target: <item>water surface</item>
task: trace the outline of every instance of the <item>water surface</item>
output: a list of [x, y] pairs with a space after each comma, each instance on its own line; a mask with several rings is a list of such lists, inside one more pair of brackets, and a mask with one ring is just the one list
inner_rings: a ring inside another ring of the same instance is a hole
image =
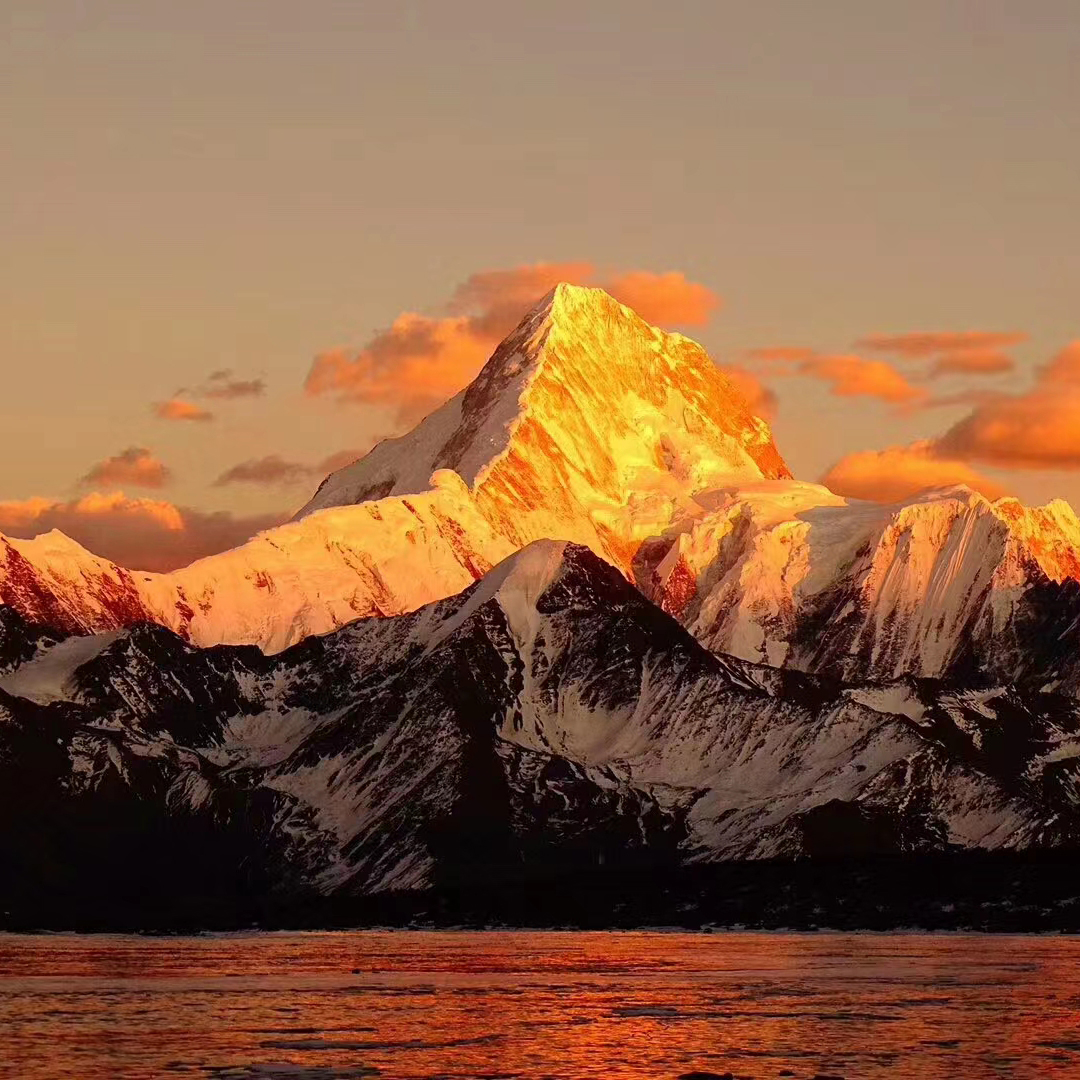
[[174, 1078], [341, 1080], [362, 1077], [653, 1080], [697, 1071], [756, 1078], [833, 1078], [1080, 1077], [1080, 941], [1063, 938], [904, 935], [584, 933], [432, 933], [403, 931], [150, 938], [0, 935], [0, 1076], [24, 1079]]

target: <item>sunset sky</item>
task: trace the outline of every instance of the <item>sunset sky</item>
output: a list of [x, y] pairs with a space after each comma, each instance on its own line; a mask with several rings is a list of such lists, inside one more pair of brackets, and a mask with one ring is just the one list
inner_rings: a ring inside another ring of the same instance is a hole
[[56, 526], [118, 561], [167, 566], [233, 543], [302, 505], [325, 471], [404, 429], [466, 382], [515, 319], [559, 278], [603, 285], [650, 320], [698, 338], [769, 410], [778, 444], [796, 475], [854, 494], [898, 498], [921, 483], [963, 481], [1039, 503], [1060, 495], [1080, 506], [1080, 9], [1074, 0], [858, 2], [494, 2], [140, 2], [7, 3], [0, 12], [0, 85], [5, 135], [0, 153], [0, 387], [0, 531], [23, 536]]

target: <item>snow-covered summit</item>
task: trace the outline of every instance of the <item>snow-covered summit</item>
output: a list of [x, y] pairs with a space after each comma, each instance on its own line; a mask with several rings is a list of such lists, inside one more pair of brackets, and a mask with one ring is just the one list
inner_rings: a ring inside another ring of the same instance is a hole
[[791, 475], [775, 447], [767, 423], [751, 414], [742, 396], [697, 343], [651, 326], [600, 289], [560, 284], [547, 294], [504, 341], [469, 386], [403, 437], [381, 442], [366, 457], [329, 476], [298, 518], [323, 508], [431, 490], [436, 473], [444, 485], [459, 477], [488, 521], [519, 545], [546, 535], [581, 540], [621, 564], [642, 535], [665, 525], [692, 494], [710, 487]]

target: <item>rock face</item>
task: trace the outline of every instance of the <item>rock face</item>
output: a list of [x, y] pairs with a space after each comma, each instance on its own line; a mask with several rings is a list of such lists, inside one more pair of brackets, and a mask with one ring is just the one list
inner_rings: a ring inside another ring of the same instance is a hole
[[147, 624], [91, 637], [48, 635], [5, 611], [3, 647], [8, 669], [0, 681], [0, 862], [17, 870], [0, 884], [0, 909], [22, 911], [45, 902], [108, 902], [110, 896], [217, 897], [235, 906], [281, 897], [348, 896], [438, 888], [556, 866], [561, 872], [674, 867], [719, 859], [974, 848], [1047, 848], [1076, 842], [1080, 709], [1069, 697], [1004, 688], [969, 690], [925, 680], [851, 686], [713, 655], [586, 547], [541, 540], [510, 556], [464, 592], [402, 616], [363, 619], [270, 656], [251, 646], [195, 648], [164, 628]]
[[404, 437], [383, 442], [363, 459], [329, 476], [295, 522], [259, 535], [247, 544], [164, 575], [129, 571], [97, 558], [56, 532], [27, 542], [0, 538], [0, 600], [31, 620], [81, 634], [154, 621], [199, 646], [252, 643], [271, 653], [360, 617], [404, 614], [463, 590], [503, 559], [536, 539], [550, 538], [582, 544], [617, 568], [709, 649], [750, 661], [855, 680], [941, 676], [985, 683], [1007, 680], [1074, 693], [1080, 686], [1080, 523], [1065, 502], [1029, 509], [1008, 498], [993, 503], [963, 488], [936, 492], [890, 507], [847, 501], [817, 485], [792, 480], [764, 422], [751, 415], [738, 392], [694, 342], [652, 328], [600, 290], [559, 285], [503, 342], [471, 385]]
[[965, 488], [934, 492], [897, 506], [847, 502], [818, 486], [790, 482], [758, 485], [718, 496], [715, 504], [676, 536], [642, 550], [635, 565], [639, 585], [658, 605], [675, 615], [707, 648], [774, 665], [828, 673], [848, 680], [896, 678], [904, 674], [997, 681], [1016, 680], [1075, 690], [1079, 673], [1075, 648], [1080, 617], [1080, 522], [1066, 502], [1058, 501], [1041, 508], [1026, 508], [1011, 498], [992, 502]]

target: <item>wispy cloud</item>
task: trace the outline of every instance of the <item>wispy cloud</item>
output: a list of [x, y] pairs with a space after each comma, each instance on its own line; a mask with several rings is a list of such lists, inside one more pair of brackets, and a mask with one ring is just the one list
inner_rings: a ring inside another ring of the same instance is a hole
[[316, 463], [308, 463], [286, 460], [279, 455], [273, 454], [240, 462], [221, 473], [214, 482], [214, 486], [226, 486], [238, 483], [272, 487], [305, 484], [322, 477], [357, 460], [364, 455], [365, 451], [347, 449], [332, 454]]

